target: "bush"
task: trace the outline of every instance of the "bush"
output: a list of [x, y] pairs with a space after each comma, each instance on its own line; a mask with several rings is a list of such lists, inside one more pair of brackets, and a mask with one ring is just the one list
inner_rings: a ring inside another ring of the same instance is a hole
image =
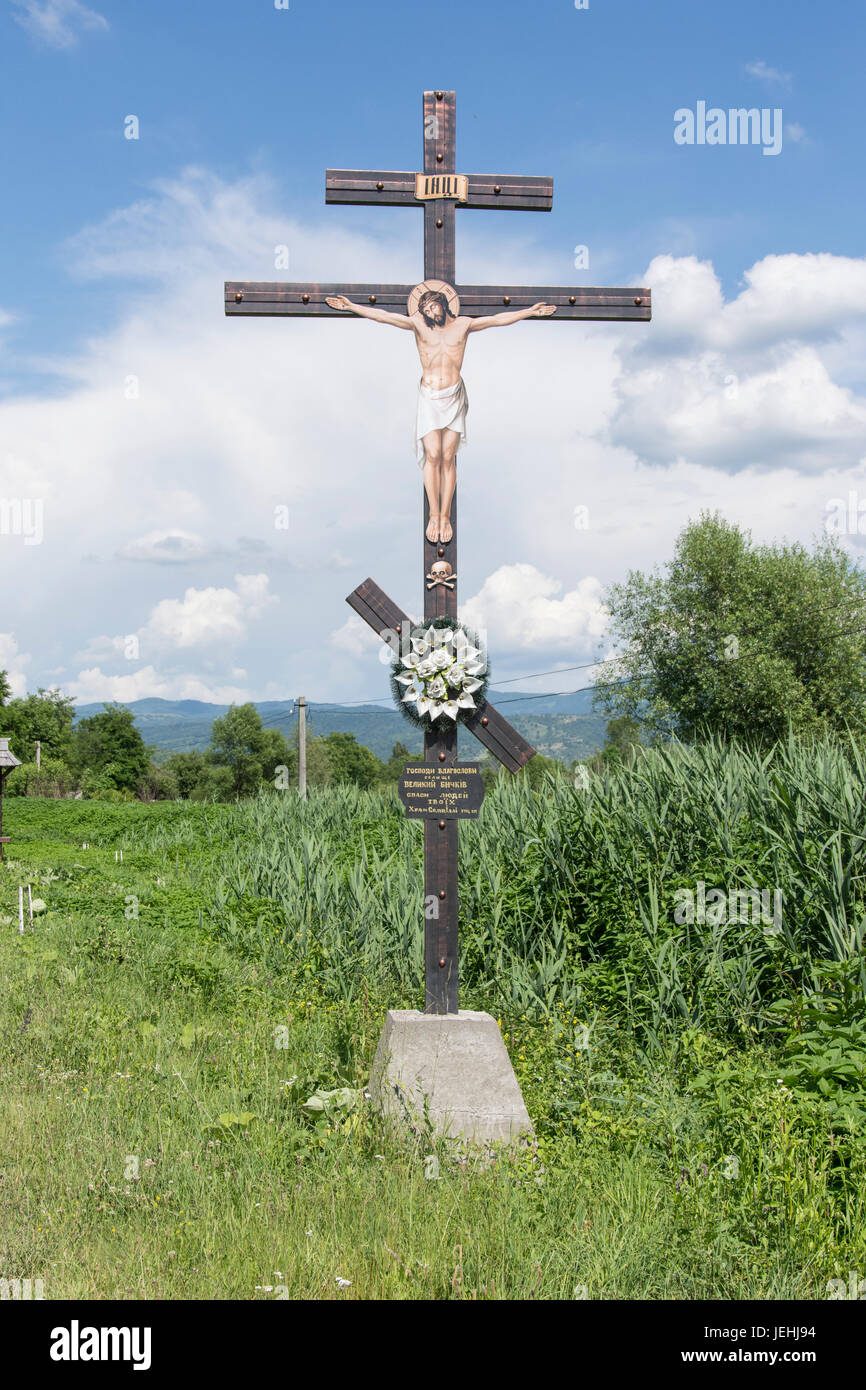
[[9, 773], [4, 786], [4, 792], [10, 796], [25, 796], [64, 797], [72, 795], [79, 789], [80, 783], [78, 778], [62, 760], [53, 758], [42, 758], [38, 769], [35, 762], [23, 763]]

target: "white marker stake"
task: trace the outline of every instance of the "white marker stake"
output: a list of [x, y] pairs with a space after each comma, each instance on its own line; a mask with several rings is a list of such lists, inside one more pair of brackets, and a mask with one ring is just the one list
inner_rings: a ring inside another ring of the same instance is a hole
[[24, 930], [23, 901], [23, 888], [20, 884], [18, 889], [19, 907], [19, 934], [23, 934]]
[[30, 926], [32, 930], [33, 924], [32, 893], [31, 884], [27, 884], [28, 902]]

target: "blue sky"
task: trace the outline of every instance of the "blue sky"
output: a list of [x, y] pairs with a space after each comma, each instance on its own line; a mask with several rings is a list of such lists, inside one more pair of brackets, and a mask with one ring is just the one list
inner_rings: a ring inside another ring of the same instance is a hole
[[[458, 215], [457, 279], [640, 284], [654, 267], [655, 322], [650, 326], [528, 326], [491, 336], [466, 359], [473, 432], [461, 467], [463, 599], [501, 650], [501, 679], [591, 657], [605, 646], [601, 591], [629, 567], [664, 561], [679, 527], [703, 505], [716, 505], [764, 539], [818, 533], [829, 498], [859, 485], [865, 501], [862, 110], [863, 6], [847, 4], [594, 1], [578, 12], [572, 3], [399, 4], [193, 0], [185, 4], [2, 0], [3, 274], [0, 284], [0, 497], [45, 497], [45, 541], [25, 549], [19, 536], [0, 535], [4, 606], [0, 655], [19, 687], [55, 682], [85, 698], [150, 694], [278, 698], [301, 689], [323, 700], [373, 695], [385, 678], [374, 653], [344, 617], [343, 595], [371, 570], [407, 607], [416, 602], [418, 480], [408, 447], [416, 367], [378, 326], [224, 320], [221, 279], [411, 279], [422, 272], [420, 213], [324, 207], [325, 167], [414, 168], [420, 159], [420, 93], [427, 85], [458, 90], [458, 170], [554, 175], [551, 215]], [[673, 113], [697, 105], [783, 109], [783, 148], [775, 158], [752, 146], [677, 146]], [[292, 508], [289, 544], [281, 550], [270, 516], [281, 500]], [[591, 524], [583, 534], [568, 520], [577, 505], [589, 505]], [[290, 246], [290, 271], [274, 271], [275, 244]], [[589, 246], [590, 269], [574, 270], [575, 245]], [[140, 400], [122, 399], [128, 376], [141, 377]], [[138, 634], [140, 658], [123, 655], [121, 638]], [[124, 139], [124, 118], [139, 118], [140, 139]]]

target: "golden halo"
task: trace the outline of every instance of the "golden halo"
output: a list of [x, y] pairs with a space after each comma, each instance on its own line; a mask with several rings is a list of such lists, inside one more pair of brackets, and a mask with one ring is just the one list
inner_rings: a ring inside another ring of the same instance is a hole
[[455, 317], [459, 316], [460, 310], [460, 300], [455, 288], [446, 282], [431, 279], [421, 283], [412, 290], [408, 299], [408, 314], [412, 317], [417, 311], [422, 294], [428, 290], [445, 292], [451, 312]]

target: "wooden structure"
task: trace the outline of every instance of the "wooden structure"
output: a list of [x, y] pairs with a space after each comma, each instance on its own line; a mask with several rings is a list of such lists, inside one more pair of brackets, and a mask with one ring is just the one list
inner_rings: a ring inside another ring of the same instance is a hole
[[9, 749], [9, 737], [0, 737], [0, 863], [3, 858], [3, 845], [9, 843], [10, 837], [2, 835], [2, 802], [5, 780], [9, 772], [15, 767], [22, 764]]
[[[459, 173], [456, 164], [456, 94], [452, 91], [428, 91], [423, 94], [423, 171], [326, 171], [326, 204], [421, 208], [424, 219], [424, 280], [442, 280], [458, 289], [462, 315], [473, 317], [528, 307], [540, 301], [556, 305], [556, 315], [538, 322], [651, 319], [651, 293], [647, 288], [604, 288], [457, 284], [455, 265], [455, 227], [457, 210], [550, 211], [553, 197], [553, 178]], [[458, 1013], [458, 819], [425, 819], [425, 900], [438, 904], [438, 915], [425, 921], [425, 1010], [437, 1014]], [[412, 284], [231, 282], [225, 284], [225, 313], [233, 317], [275, 316], [355, 318], [329, 306], [325, 298], [341, 295], [404, 314]], [[531, 746], [487, 701], [467, 726], [506, 768], [515, 773], [535, 754]], [[452, 539], [447, 542], [423, 541], [424, 620], [457, 616], [457, 583], [429, 587], [425, 582], [434, 562], [445, 559], [457, 576], [457, 493], [451, 505]], [[378, 634], [400, 632], [408, 616], [368, 577], [346, 600]], [[457, 728], [425, 733], [425, 762], [435, 765], [457, 761]], [[426, 532], [430, 508], [425, 494], [423, 527]]]

